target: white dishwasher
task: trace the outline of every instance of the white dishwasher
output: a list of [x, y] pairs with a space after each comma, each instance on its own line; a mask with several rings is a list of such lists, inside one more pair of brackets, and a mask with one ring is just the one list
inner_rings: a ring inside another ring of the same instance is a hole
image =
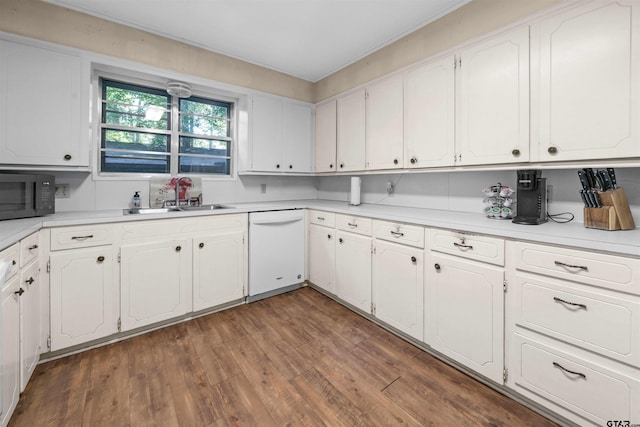
[[304, 280], [304, 210], [281, 210], [279, 211], [257, 212], [249, 213], [249, 281], [247, 302], [251, 302], [297, 288]]

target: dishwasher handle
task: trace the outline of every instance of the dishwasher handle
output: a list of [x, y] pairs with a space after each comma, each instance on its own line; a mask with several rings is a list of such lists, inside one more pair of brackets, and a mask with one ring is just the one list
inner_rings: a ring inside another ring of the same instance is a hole
[[255, 220], [255, 219], [250, 221], [250, 224], [255, 225], [279, 225], [293, 223], [298, 222], [303, 220], [303, 218], [295, 218], [291, 219], [271, 219]]

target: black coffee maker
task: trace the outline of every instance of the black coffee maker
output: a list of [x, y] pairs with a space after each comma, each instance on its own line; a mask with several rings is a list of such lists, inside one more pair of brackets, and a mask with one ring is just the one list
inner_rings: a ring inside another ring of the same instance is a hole
[[512, 221], [513, 223], [534, 225], [541, 224], [547, 221], [546, 200], [546, 178], [541, 178], [542, 170], [517, 170], [517, 215]]

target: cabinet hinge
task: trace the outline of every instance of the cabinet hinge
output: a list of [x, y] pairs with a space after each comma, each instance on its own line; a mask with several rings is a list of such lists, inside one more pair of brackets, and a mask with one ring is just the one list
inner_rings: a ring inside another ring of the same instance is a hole
[[119, 251], [117, 257], [117, 262], [120, 263], [121, 263], [121, 254]]
[[505, 368], [503, 370], [503, 379], [504, 383], [506, 383], [508, 379], [508, 370], [509, 369]]
[[376, 307], [374, 303], [371, 303], [371, 314], [375, 316], [376, 312]]
[[507, 292], [508, 284], [506, 280], [504, 280], [503, 283], [503, 291], [506, 293]]
[[121, 318], [118, 318], [117, 325], [117, 331], [120, 332], [121, 332]]
[[46, 342], [47, 349], [50, 350], [51, 348], [51, 338], [52, 337], [48, 336]]
[[46, 272], [49, 273], [50, 273], [51, 269], [51, 263], [50, 258], [47, 262], [46, 268]]
[[458, 58], [458, 67], [461, 68], [461, 64], [462, 62], [461, 58]]

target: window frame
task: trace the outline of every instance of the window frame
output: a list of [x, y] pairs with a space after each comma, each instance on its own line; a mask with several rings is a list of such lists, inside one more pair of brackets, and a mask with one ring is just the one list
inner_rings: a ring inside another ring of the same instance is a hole
[[[228, 158], [229, 162], [228, 174], [207, 173], [193, 172], [179, 173], [178, 168], [180, 155], [179, 148], [181, 132], [180, 125], [179, 98], [167, 94], [169, 101], [170, 129], [167, 131], [170, 139], [170, 169], [168, 173], [137, 172], [127, 172], [123, 171], [111, 172], [102, 170], [102, 136], [104, 128], [102, 99], [103, 89], [103, 80], [113, 81], [119, 84], [143, 87], [163, 91], [167, 81], [173, 79], [185, 81], [190, 79], [183, 77], [167, 78], [130, 71], [118, 70], [114, 72], [96, 66], [93, 70], [92, 85], [95, 89], [93, 98], [96, 104], [92, 108], [92, 117], [96, 118], [92, 127], [94, 135], [92, 139], [95, 151], [94, 160], [94, 177], [99, 180], [148, 180], [152, 177], [186, 175], [200, 177], [207, 180], [221, 181], [237, 179], [238, 134], [237, 125], [240, 99], [224, 94], [212, 87], [194, 83], [192, 98], [228, 104], [229, 108], [229, 136], [212, 138], [228, 141], [231, 145]], [[151, 133], [162, 132], [151, 129]]]

